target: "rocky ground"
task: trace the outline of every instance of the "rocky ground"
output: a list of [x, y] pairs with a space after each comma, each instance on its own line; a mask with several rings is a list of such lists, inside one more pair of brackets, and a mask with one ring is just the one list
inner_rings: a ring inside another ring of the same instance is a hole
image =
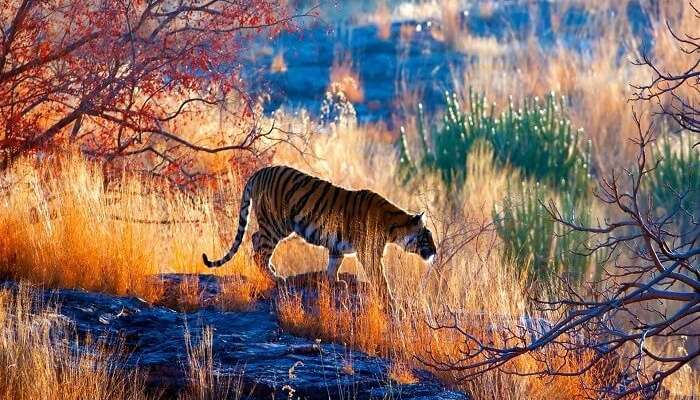
[[[431, 375], [420, 371], [415, 372], [419, 379], [417, 384], [397, 384], [388, 379], [389, 361], [349, 350], [340, 345], [319, 342], [294, 336], [283, 331], [280, 327], [270, 302], [260, 302], [252, 311], [238, 312], [224, 312], [210, 307], [189, 313], [178, 312], [166, 307], [153, 306], [137, 298], [115, 296], [84, 291], [59, 289], [38, 292], [47, 302], [58, 305], [59, 315], [75, 324], [79, 335], [123, 342], [129, 354], [121, 361], [126, 369], [136, 367], [148, 372], [148, 387], [172, 397], [186, 386], [187, 353], [185, 337], [188, 330], [196, 341], [205, 326], [213, 329], [213, 349], [216, 373], [222, 377], [230, 376], [234, 382], [241, 381], [243, 398], [288, 398], [290, 388], [294, 390], [294, 398], [309, 399], [348, 398], [352, 399], [389, 398], [416, 399], [468, 399], [464, 394], [446, 389]], [[204, 296], [215, 295], [218, 290], [218, 279], [213, 276], [200, 276], [200, 288], [204, 290]], [[183, 276], [169, 275], [164, 278], [175, 284]], [[347, 368], [349, 361], [353, 367], [350, 373]]]

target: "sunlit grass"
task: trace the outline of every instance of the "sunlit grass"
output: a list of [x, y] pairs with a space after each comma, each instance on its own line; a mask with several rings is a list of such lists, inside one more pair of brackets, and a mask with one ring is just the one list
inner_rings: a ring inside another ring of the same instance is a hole
[[336, 59], [331, 67], [330, 74], [330, 85], [334, 85], [345, 94], [346, 98], [352, 103], [361, 103], [364, 99], [364, 92], [361, 80], [359, 75], [352, 63], [352, 59], [348, 57], [340, 59]]
[[[167, 186], [151, 183], [136, 176], [126, 176], [118, 183], [105, 188], [102, 169], [77, 155], [51, 157], [40, 162], [30, 159], [19, 161], [6, 176], [7, 185], [0, 203], [0, 237], [0, 274], [7, 278], [22, 279], [54, 287], [80, 288], [117, 294], [138, 296], [150, 301], [158, 301], [164, 294], [163, 282], [156, 276], [162, 273], [213, 273], [239, 276], [238, 283], [249, 288], [234, 289], [231, 281], [227, 284], [224, 296], [254, 299], [271, 285], [245, 251], [231, 262], [226, 269], [208, 270], [201, 262], [201, 252], [223, 251], [235, 229], [228, 215], [235, 213], [238, 199], [232, 200], [222, 207], [207, 192], [194, 196], [170, 190]], [[184, 310], [198, 307], [198, 280], [185, 278], [180, 285], [177, 301]]]
[[118, 368], [119, 357], [126, 357], [117, 349], [110, 348], [99, 342], [77, 346], [78, 336], [71, 325], [58, 317], [54, 307], [41, 304], [25, 286], [15, 291], [0, 288], [0, 399], [52, 399], [137, 400], [149, 398], [146, 394], [144, 380], [136, 371], [125, 371]]
[[[318, 296], [305, 304], [299, 292], [283, 290], [277, 301], [278, 316], [283, 327], [293, 333], [312, 338], [341, 343], [364, 352], [399, 360], [394, 368], [395, 381], [406, 381], [411, 368], [428, 368], [419, 359], [429, 360], [433, 356], [440, 360], [459, 359], [464, 339], [454, 332], [433, 330], [427, 321], [433, 318], [445, 318], [447, 310], [455, 310], [464, 316], [464, 326], [490, 339], [488, 327], [497, 324], [514, 327], [528, 309], [524, 283], [515, 278], [514, 266], [501, 257], [497, 237], [491, 232], [485, 232], [479, 240], [458, 250], [450, 262], [426, 277], [426, 265], [416, 257], [406, 254], [394, 245], [388, 246], [382, 261], [388, 271], [389, 284], [400, 306], [397, 315], [390, 315], [382, 302], [373, 295], [371, 288], [362, 290], [355, 300], [343, 296], [343, 290], [323, 282], [316, 284]], [[364, 142], [361, 130], [348, 129], [327, 137], [320, 137], [311, 144], [320, 154], [333, 154], [335, 148], [344, 148], [345, 158], [321, 159], [304, 166], [333, 181], [352, 187], [367, 187], [377, 191], [398, 204], [434, 215], [430, 227], [439, 235], [448, 230], [450, 222], [444, 218], [455, 203], [462, 223], [479, 223], [491, 218], [490, 210], [503, 199], [509, 179], [517, 179], [518, 173], [497, 168], [490, 153], [484, 147], [477, 147], [469, 159], [467, 177], [460, 191], [447, 197], [439, 177], [425, 176], [416, 188], [391, 184], [397, 175], [376, 172], [371, 165], [395, 165], [390, 145]], [[476, 398], [574, 398], [585, 391], [577, 378], [556, 379], [562, 397], [550, 396], [553, 387], [539, 382], [540, 378], [505, 375], [493, 372], [468, 382], [458, 381], [459, 375], [432, 369], [434, 373], [446, 383], [466, 390]], [[295, 240], [284, 243], [275, 254], [274, 259], [279, 270], [291, 275], [324, 269], [327, 260], [323, 251]], [[340, 272], [356, 273], [363, 279], [362, 268], [355, 259], [346, 257]], [[289, 157], [278, 162], [304, 167], [299, 160]], [[363, 171], [363, 174], [348, 174], [344, 171]], [[278, 157], [285, 157], [285, 152], [279, 152]]]

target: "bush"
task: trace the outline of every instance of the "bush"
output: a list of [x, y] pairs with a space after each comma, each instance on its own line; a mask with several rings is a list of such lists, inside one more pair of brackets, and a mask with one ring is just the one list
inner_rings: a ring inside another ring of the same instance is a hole
[[484, 142], [493, 149], [494, 162], [503, 167], [514, 166], [527, 178], [534, 180], [537, 184], [524, 183], [518, 188], [510, 187], [504, 200], [502, 210], [494, 210], [494, 218], [499, 236], [503, 241], [506, 255], [523, 266], [524, 277], [542, 279], [551, 277], [553, 273], [567, 272], [572, 278], [580, 279], [594, 260], [576, 253], [585, 250], [582, 246], [588, 239], [587, 234], [577, 233], [567, 234], [562, 226], [556, 225], [540, 203], [552, 197], [566, 218], [574, 218], [576, 209], [586, 210], [576, 217], [577, 222], [586, 224], [590, 218], [590, 191], [592, 183], [590, 172], [590, 144], [584, 147], [580, 130], [573, 130], [564, 108], [564, 99], [551, 94], [543, 100], [536, 98], [524, 100], [521, 105], [510, 104], [497, 116], [493, 105], [487, 106], [486, 96], [470, 91], [467, 106], [463, 109], [456, 95], [446, 94], [446, 110], [440, 127], [426, 128], [422, 105], [418, 105], [418, 123], [419, 157], [411, 157], [406, 135], [403, 129], [397, 143], [400, 164], [406, 177], [414, 176], [422, 171], [436, 171], [449, 186], [456, 186], [466, 178], [468, 156], [477, 143]]
[[[585, 245], [589, 240], [589, 234], [582, 232], [568, 232], [564, 226], [555, 222], [541, 204], [548, 199], [553, 199], [564, 218], [586, 226], [590, 223], [590, 204], [586, 201], [577, 201], [571, 193], [558, 194], [548, 191], [543, 185], [523, 183], [519, 188], [509, 188], [508, 193], [504, 200], [502, 210], [494, 210], [493, 218], [497, 233], [504, 243], [504, 255], [521, 266], [520, 279], [536, 279], [546, 281], [555, 276], [567, 275], [574, 281], [580, 281], [595, 259], [585, 255]], [[585, 210], [577, 215], [576, 210]]]
[[466, 159], [475, 142], [481, 138], [491, 144], [494, 150], [494, 156], [500, 165], [511, 165], [521, 170], [526, 176], [563, 191], [572, 192], [577, 198], [589, 192], [590, 185], [589, 162], [589, 145], [584, 150], [580, 130], [573, 130], [564, 108], [563, 99], [557, 99], [554, 94], [547, 95], [543, 101], [537, 98], [527, 99], [518, 107], [511, 102], [504, 111], [496, 116], [494, 105], [486, 107], [486, 97], [470, 90], [466, 112], [455, 95], [446, 94], [446, 108], [441, 127], [426, 128], [422, 105], [418, 107], [418, 126], [417, 133], [420, 140], [420, 156], [415, 158], [410, 155], [404, 130], [397, 143], [401, 164], [407, 176], [411, 175], [422, 169], [437, 170], [445, 182], [451, 185], [463, 181], [466, 174]]
[[657, 167], [650, 176], [648, 189], [656, 206], [668, 213], [676, 213], [675, 222], [684, 234], [694, 229], [700, 218], [700, 151], [692, 146], [696, 143], [683, 135], [677, 140], [667, 137], [660, 141], [652, 151], [652, 155], [660, 161]]

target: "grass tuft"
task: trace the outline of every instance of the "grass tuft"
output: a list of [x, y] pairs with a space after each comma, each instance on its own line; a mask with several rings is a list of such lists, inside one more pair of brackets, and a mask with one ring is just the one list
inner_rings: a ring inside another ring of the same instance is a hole
[[31, 400], [35, 399], [104, 400], [116, 399], [125, 400], [136, 400], [147, 399], [144, 378], [135, 371], [124, 371], [118, 367], [119, 358], [125, 356], [119, 348], [111, 348], [101, 341], [80, 342], [72, 324], [60, 318], [54, 308], [35, 299], [31, 289], [21, 285], [17, 290], [0, 289], [0, 399]]

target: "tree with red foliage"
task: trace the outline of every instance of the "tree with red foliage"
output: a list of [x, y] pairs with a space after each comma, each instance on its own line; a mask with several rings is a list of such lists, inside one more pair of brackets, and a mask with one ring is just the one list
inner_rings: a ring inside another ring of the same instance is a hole
[[231, 96], [243, 99], [246, 105], [242, 114], [251, 114], [252, 106], [238, 73], [243, 52], [258, 38], [269, 38], [283, 31], [296, 29], [297, 18], [314, 15], [314, 9], [295, 15], [277, 0], [0, 0], [0, 170], [5, 169], [21, 155], [49, 148], [59, 142], [77, 143], [84, 152], [109, 160], [119, 157], [147, 153], [175, 166], [179, 162], [167, 153], [174, 147], [209, 153], [250, 149], [256, 141], [270, 134], [273, 129], [252, 128], [249, 134], [211, 147], [193, 142], [167, 129], [168, 123], [195, 107], [222, 107]]

